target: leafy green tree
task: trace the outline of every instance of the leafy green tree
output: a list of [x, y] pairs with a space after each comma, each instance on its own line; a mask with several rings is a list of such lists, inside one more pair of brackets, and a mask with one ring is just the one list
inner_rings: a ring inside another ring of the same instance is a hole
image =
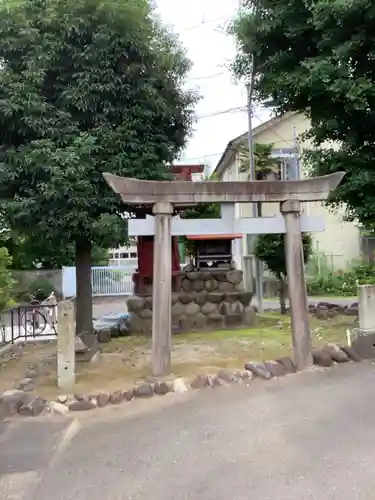
[[[254, 142], [254, 160], [256, 179], [259, 180], [265, 180], [269, 174], [278, 174], [281, 164], [281, 159], [270, 156], [274, 147], [274, 144], [265, 144]], [[249, 172], [249, 148], [244, 146], [239, 149], [240, 172]]]
[[0, 246], [0, 312], [4, 310], [9, 304], [11, 297], [13, 289], [14, 281], [9, 270], [9, 267], [11, 263], [11, 259], [6, 248]]
[[[265, 234], [258, 236], [256, 241], [254, 251], [255, 256], [264, 263], [272, 274], [276, 277], [279, 282], [279, 290], [280, 310], [282, 314], [286, 314], [286, 303], [285, 305], [286, 291], [285, 289], [287, 274], [285, 254], [284, 234]], [[312, 254], [312, 239], [310, 233], [303, 233], [302, 236], [304, 262], [307, 263]]]
[[346, 172], [345, 178], [329, 199], [329, 203], [334, 206], [343, 205], [346, 209], [346, 217], [350, 220], [357, 220], [366, 228], [375, 228], [375, 170], [373, 160], [375, 152], [375, 39], [373, 32], [375, 17], [374, 5], [370, 0], [342, 1], [312, 0], [248, 0], [232, 24], [230, 31], [236, 38], [238, 50], [233, 69], [238, 77], [247, 77], [251, 74], [253, 60], [255, 98], [275, 108], [276, 113], [295, 112], [305, 113], [311, 121], [311, 129], [307, 136], [312, 142], [312, 151], [306, 152], [305, 157], [313, 175], [322, 175], [340, 170]]
[[0, 9], [0, 92], [1, 198], [12, 228], [34, 241], [40, 240], [51, 248], [59, 246], [63, 252], [74, 244], [77, 282], [76, 332], [92, 331], [92, 311], [91, 266], [93, 245], [108, 249], [127, 240], [126, 224], [122, 215], [132, 208], [123, 205], [120, 200], [104, 182], [102, 174], [107, 171], [124, 176], [155, 180], [169, 178], [169, 166], [183, 149], [193, 121], [196, 95], [184, 88], [185, 78], [191, 65], [178, 41], [154, 16], [147, 0], [21, 0], [2, 3]]

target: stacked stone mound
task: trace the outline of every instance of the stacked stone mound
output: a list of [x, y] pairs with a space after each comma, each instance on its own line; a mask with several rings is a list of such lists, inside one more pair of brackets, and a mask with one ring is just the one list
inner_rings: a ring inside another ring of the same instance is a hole
[[[217, 270], [213, 271], [195, 271], [182, 273], [181, 286], [182, 292], [172, 294], [172, 324], [174, 332], [199, 331], [220, 329], [241, 326], [253, 326], [255, 321], [255, 313], [250, 304], [253, 294], [242, 290], [242, 271], [234, 270]], [[129, 298], [127, 302], [128, 310], [131, 315], [129, 327], [131, 333], [143, 333], [150, 334], [152, 325], [152, 296], [134, 296]]]

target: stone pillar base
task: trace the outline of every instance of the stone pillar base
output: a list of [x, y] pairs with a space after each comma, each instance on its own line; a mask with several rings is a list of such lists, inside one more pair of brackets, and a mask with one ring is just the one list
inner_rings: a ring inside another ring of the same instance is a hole
[[[255, 326], [255, 311], [250, 305], [253, 293], [241, 291], [231, 292], [196, 292], [172, 294], [172, 333], [179, 333], [193, 331], [209, 331], [246, 326]], [[127, 301], [128, 310], [131, 315], [129, 326], [130, 333], [151, 334], [152, 326], [152, 297], [132, 296]]]

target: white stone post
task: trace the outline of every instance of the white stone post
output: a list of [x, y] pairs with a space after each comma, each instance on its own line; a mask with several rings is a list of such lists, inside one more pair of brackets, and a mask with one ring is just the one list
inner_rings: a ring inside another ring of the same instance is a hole
[[59, 388], [66, 390], [71, 390], [75, 383], [75, 336], [74, 313], [74, 305], [73, 301], [63, 301], [58, 304], [58, 321], [57, 326], [58, 330], [57, 341], [57, 383]]
[[359, 328], [361, 334], [371, 333], [375, 333], [375, 285], [368, 284], [364, 285], [358, 285], [359, 305]]
[[153, 212], [155, 219], [154, 253], [153, 272], [153, 293], [152, 328], [152, 372], [153, 376], [157, 377], [166, 375], [170, 373], [171, 365], [171, 333], [172, 329], [171, 306], [172, 282], [171, 222], [173, 211], [173, 204], [166, 202], [158, 202], [153, 207]]
[[285, 242], [286, 263], [288, 278], [288, 287], [291, 316], [293, 345], [294, 361], [298, 369], [305, 369], [312, 365], [312, 348], [308, 317], [308, 310], [303, 254], [301, 227], [300, 219], [301, 201], [288, 200], [280, 204], [280, 208], [285, 220], [286, 229]]

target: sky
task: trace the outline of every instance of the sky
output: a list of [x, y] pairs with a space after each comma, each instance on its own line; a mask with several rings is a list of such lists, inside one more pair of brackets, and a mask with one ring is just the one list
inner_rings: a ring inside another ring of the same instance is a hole
[[[159, 14], [164, 22], [173, 28], [184, 45], [193, 64], [187, 84], [190, 88], [197, 89], [201, 95], [201, 99], [196, 108], [198, 119], [194, 127], [194, 131], [181, 158], [180, 163], [191, 163], [208, 162], [212, 167], [216, 165], [227, 144], [230, 140], [246, 131], [248, 122], [246, 107], [246, 91], [244, 85], [236, 84], [228, 66], [235, 55], [235, 41], [225, 33], [225, 29], [229, 22], [234, 16], [240, 0], [156, 0]], [[269, 117], [267, 112], [255, 109], [253, 119], [253, 127], [264, 121]]]

